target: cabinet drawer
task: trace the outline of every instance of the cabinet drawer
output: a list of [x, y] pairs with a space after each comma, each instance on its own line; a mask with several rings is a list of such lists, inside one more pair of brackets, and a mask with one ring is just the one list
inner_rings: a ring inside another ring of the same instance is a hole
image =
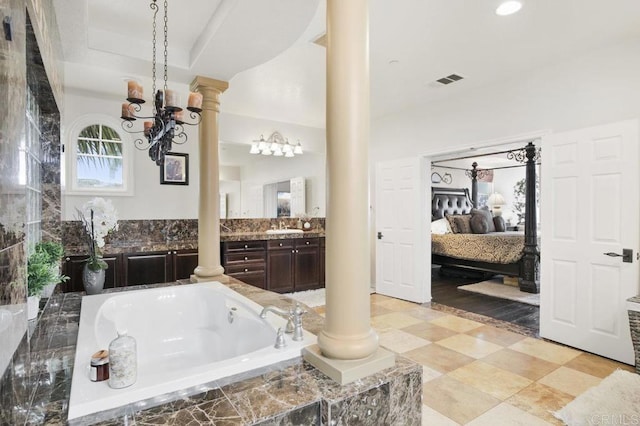
[[242, 251], [265, 251], [265, 242], [261, 240], [256, 241], [232, 241], [224, 243], [225, 251], [228, 253]]
[[296, 248], [307, 247], [317, 247], [319, 243], [318, 238], [303, 238], [294, 240], [295, 242], [295, 246]]
[[251, 262], [260, 262], [264, 263], [265, 259], [265, 251], [245, 251], [247, 252], [230, 253], [225, 255], [226, 264], [228, 265], [240, 263]]
[[268, 248], [269, 250], [278, 249], [292, 249], [293, 247], [293, 240], [291, 239], [282, 239], [278, 240], [269, 240], [268, 243]]
[[243, 264], [229, 264], [225, 267], [225, 271], [227, 274], [231, 274], [251, 272], [265, 272], [265, 263], [245, 263]]

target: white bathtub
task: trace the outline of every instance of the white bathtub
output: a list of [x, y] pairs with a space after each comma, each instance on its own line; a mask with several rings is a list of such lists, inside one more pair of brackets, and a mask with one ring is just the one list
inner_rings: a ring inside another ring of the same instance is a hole
[[[264, 320], [258, 317], [262, 307], [218, 282], [203, 283], [83, 297], [68, 414], [70, 420], [199, 385], [300, 356], [303, 347], [317, 342], [315, 336], [305, 331], [304, 341], [293, 342], [290, 335], [285, 335], [287, 346], [282, 349], [274, 349], [277, 327], [285, 327], [285, 319], [271, 313]], [[129, 335], [137, 339], [138, 375], [135, 385], [122, 389], [111, 389], [106, 381], [93, 383], [90, 379], [90, 359], [92, 354], [101, 349], [107, 349], [111, 340], [116, 338], [116, 328], [126, 328]], [[234, 321], [229, 321], [230, 311]]]

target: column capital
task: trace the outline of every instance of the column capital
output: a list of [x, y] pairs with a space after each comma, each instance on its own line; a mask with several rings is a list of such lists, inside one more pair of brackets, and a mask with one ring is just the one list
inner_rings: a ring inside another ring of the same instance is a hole
[[229, 83], [225, 81], [215, 79], [201, 76], [196, 76], [190, 85], [190, 90], [194, 91], [198, 91], [204, 94], [207, 89], [211, 89], [215, 91], [219, 94], [223, 93], [228, 87]]

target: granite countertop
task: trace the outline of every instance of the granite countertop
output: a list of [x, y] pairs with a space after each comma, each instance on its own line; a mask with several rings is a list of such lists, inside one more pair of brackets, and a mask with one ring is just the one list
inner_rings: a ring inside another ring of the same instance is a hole
[[[280, 363], [251, 372], [239, 379], [211, 382], [193, 391], [161, 396], [157, 399], [133, 404], [80, 419], [82, 424], [97, 424], [105, 426], [129, 424], [218, 424], [231, 425], [322, 424], [319, 416], [333, 424], [348, 424], [347, 420], [359, 417], [368, 420], [362, 425], [373, 425], [382, 420], [386, 424], [416, 424], [410, 418], [419, 418], [422, 392], [421, 366], [397, 354], [395, 366], [345, 386], [340, 386], [300, 358]], [[84, 293], [56, 293], [49, 299], [40, 315], [31, 339], [29, 358], [20, 361], [30, 366], [23, 392], [28, 392], [33, 396], [29, 407], [22, 407], [20, 423], [31, 424], [64, 425], [66, 421], [81, 302]], [[262, 306], [273, 305], [283, 308], [291, 307], [293, 300], [283, 295], [260, 289], [231, 278], [226, 285]], [[316, 335], [322, 330], [325, 319], [309, 307], [304, 317], [304, 328]], [[108, 290], [113, 291], [136, 290], [161, 286], [187, 284], [187, 281]]]
[[292, 239], [325, 237], [325, 231], [315, 231], [308, 231], [300, 233], [276, 234], [269, 234], [265, 232], [242, 232], [220, 233], [220, 242], [231, 241], [241, 241], [264, 240]]

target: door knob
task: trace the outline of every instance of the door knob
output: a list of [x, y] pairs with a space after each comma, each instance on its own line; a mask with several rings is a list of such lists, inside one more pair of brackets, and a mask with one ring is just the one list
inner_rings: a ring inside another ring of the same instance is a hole
[[610, 257], [623, 257], [622, 261], [626, 263], [632, 263], [633, 261], [633, 250], [631, 249], [623, 249], [622, 254], [620, 254], [613, 252], [607, 252], [603, 254]]
[[383, 238], [383, 234], [380, 232], [378, 232], [377, 235], [377, 239], [379, 239], [379, 240]]

